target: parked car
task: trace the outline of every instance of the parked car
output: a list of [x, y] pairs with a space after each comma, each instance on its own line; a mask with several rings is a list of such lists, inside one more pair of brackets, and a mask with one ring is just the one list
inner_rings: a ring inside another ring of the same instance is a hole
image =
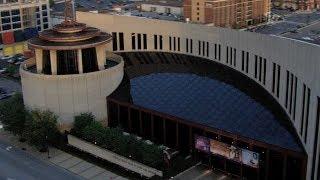
[[15, 58], [11, 57], [13, 58], [11, 58], [8, 60], [6, 61], [9, 63], [15, 63]]
[[20, 65], [22, 62], [23, 61], [18, 61], [13, 64], [17, 65]]
[[0, 70], [0, 74], [1, 74], [5, 73], [7, 69], [5, 68], [1, 69]]
[[17, 60], [22, 62], [27, 59], [26, 57], [22, 56], [20, 57], [18, 57]]
[[14, 56], [4, 56], [0, 58], [2, 59], [0, 60], [5, 60], [6, 61], [12, 58]]
[[[10, 59], [6, 62], [10, 63], [14, 63], [21, 62], [25, 60], [26, 58], [22, 55], [24, 54], [17, 54], [15, 55]], [[19, 64], [21, 63], [17, 63]]]

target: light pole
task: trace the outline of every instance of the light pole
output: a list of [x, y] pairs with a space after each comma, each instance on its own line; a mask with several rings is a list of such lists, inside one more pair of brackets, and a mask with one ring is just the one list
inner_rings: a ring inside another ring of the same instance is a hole
[[46, 138], [47, 154], [48, 160], [50, 158], [49, 149], [48, 137], [47, 134], [45, 138]]

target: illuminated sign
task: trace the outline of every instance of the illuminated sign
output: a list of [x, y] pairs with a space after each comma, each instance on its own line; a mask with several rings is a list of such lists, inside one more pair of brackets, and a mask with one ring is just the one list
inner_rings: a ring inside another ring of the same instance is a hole
[[259, 168], [259, 153], [254, 152], [246, 149], [241, 148], [231, 145], [215, 140], [207, 138], [202, 136], [197, 136], [196, 134], [195, 139], [195, 148], [199, 150], [204, 152], [222, 156], [228, 159], [235, 161], [240, 162], [245, 165], [255, 168]]
[[259, 166], [259, 154], [255, 152], [244, 149], [242, 149], [242, 163], [249, 166], [256, 168], [260, 167]]
[[195, 148], [201, 151], [208, 153], [210, 152], [210, 142], [209, 138], [208, 138], [201, 136], [196, 136], [195, 139]]
[[210, 152], [214, 154], [220, 155], [232, 160], [239, 162], [241, 162], [241, 149], [231, 145], [214, 140], [211, 139], [210, 142]]

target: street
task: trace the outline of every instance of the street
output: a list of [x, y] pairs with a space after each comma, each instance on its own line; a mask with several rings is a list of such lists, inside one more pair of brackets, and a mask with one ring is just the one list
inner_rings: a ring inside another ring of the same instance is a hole
[[0, 141], [0, 180], [33, 180], [37, 179], [56, 180], [77, 180], [82, 178], [68, 171], [51, 164], [46, 163], [28, 154], [22, 150], [12, 147], [8, 144], [4, 142]]

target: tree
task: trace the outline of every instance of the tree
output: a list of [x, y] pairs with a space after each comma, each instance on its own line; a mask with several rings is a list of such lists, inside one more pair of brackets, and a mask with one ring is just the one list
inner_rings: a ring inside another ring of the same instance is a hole
[[94, 121], [95, 121], [95, 116], [91, 113], [82, 113], [79, 115], [74, 117], [74, 121], [73, 128], [71, 131], [72, 134], [76, 135], [81, 137], [82, 136], [82, 132], [85, 127], [89, 125]]
[[10, 98], [4, 101], [0, 104], [0, 113], [1, 121], [3, 124], [5, 129], [11, 132], [15, 135], [17, 135], [21, 136], [24, 129], [25, 123], [25, 115], [26, 113], [24, 105], [22, 96], [20, 93], [16, 93]]
[[55, 3], [54, 0], [49, 0], [49, 5], [51, 9]]
[[57, 116], [53, 113], [49, 111], [47, 111], [33, 110], [28, 113], [27, 112], [26, 120], [26, 124], [24, 134], [27, 140], [30, 144], [34, 145], [39, 148], [43, 148], [47, 143], [48, 142], [52, 142], [56, 140], [59, 132], [57, 126]]
[[13, 75], [17, 73], [18, 69], [19, 68], [11, 64], [9, 64], [6, 68], [6, 72], [10, 74], [11, 75]]

